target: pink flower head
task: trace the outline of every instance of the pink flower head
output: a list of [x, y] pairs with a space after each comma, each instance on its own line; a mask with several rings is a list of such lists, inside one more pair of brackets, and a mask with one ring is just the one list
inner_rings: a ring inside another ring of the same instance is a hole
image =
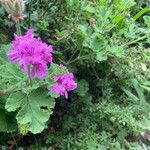
[[77, 88], [77, 84], [74, 80], [73, 78], [74, 78], [73, 74], [71, 73], [68, 73], [59, 75], [53, 77], [53, 79], [57, 84], [51, 88], [52, 92], [58, 94], [63, 95], [61, 96], [65, 96], [65, 98], [68, 98], [68, 92], [73, 90]]
[[31, 77], [37, 76], [40, 79], [44, 79], [42, 78], [48, 75], [48, 69], [47, 64], [52, 62], [52, 55], [51, 53], [53, 49], [51, 45], [48, 45], [45, 43], [39, 38], [35, 38], [32, 29], [29, 29], [26, 33], [25, 35], [21, 36], [15, 35], [15, 39], [12, 43], [11, 51], [10, 49], [7, 53], [8, 58], [9, 56], [10, 61], [14, 62], [18, 62], [20, 67], [21, 67], [24, 72], [29, 73], [27, 74]]

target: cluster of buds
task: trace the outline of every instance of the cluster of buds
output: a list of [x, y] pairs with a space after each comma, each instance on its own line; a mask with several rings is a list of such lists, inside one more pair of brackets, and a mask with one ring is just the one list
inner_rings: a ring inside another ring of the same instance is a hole
[[21, 19], [24, 19], [25, 15], [24, 16], [25, 6], [25, 2], [22, 0], [0, 0], [0, 1], [2, 4], [2, 5], [5, 9], [9, 15], [7, 16], [10, 18], [14, 21], [17, 21]]

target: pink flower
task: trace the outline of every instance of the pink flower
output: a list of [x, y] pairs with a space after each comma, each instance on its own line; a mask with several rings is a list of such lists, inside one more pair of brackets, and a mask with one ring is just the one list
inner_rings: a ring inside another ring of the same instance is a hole
[[57, 84], [51, 88], [52, 92], [58, 94], [62, 95], [60, 96], [65, 96], [65, 98], [68, 98], [68, 92], [69, 92], [77, 88], [77, 84], [74, 80], [73, 78], [74, 78], [73, 74], [71, 73], [68, 73], [59, 75], [53, 77], [53, 79]]
[[48, 69], [47, 64], [52, 62], [52, 55], [51, 53], [53, 49], [51, 45], [48, 45], [45, 43], [39, 38], [35, 38], [32, 29], [29, 29], [24, 36], [21, 36], [15, 35], [15, 39], [12, 43], [11, 51], [10, 49], [7, 53], [7, 54], [11, 62], [18, 62], [22, 70], [27, 73], [31, 77], [35, 77], [36, 75], [39, 79], [43, 79], [46, 76], [48, 75]]

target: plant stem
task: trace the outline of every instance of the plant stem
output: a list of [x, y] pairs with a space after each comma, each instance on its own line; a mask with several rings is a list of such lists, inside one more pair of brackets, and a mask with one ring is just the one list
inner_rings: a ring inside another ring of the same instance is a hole
[[32, 88], [32, 80], [30, 76], [30, 65], [28, 65], [28, 74], [29, 80], [29, 84]]
[[40, 17], [40, 19], [44, 18], [45, 15], [50, 8], [55, 5], [55, 4], [57, 0], [54, 1], [54, 2], [47, 6], [47, 8], [45, 8], [45, 10]]
[[96, 78], [97, 78], [97, 80], [101, 81], [101, 80], [97, 72], [93, 66], [91, 66], [92, 69], [94, 73]]
[[124, 46], [128, 46], [132, 44], [134, 44], [140, 41], [145, 39], [146, 37], [147, 39], [146, 35], [143, 36], [137, 39], [127, 43], [128, 44], [122, 45]]
[[30, 0], [29, 5], [29, 10], [28, 23], [28, 28], [30, 28], [31, 24], [30, 26], [31, 20], [31, 15], [32, 9], [31, 11], [32, 5], [32, 0]]
[[[83, 49], [83, 46], [80, 51], [78, 56], [73, 60], [70, 60], [74, 57], [72, 55], [71, 58], [67, 63], [68, 65], [77, 61], [80, 59]], [[76, 49], [76, 51], [77, 51], [77, 50]], [[73, 55], [74, 55], [74, 54], [73, 53]]]
[[79, 60], [79, 57], [78, 57], [73, 60], [69, 62], [67, 62], [67, 65], [69, 65], [73, 63], [74, 63]]
[[18, 148], [17, 141], [16, 141], [14, 136], [12, 132], [11, 131], [11, 135], [12, 137], [14, 142], [11, 146], [12, 150], [14, 147], [15, 145], [17, 149]]
[[20, 24], [19, 20], [16, 21], [16, 26], [17, 34], [20, 35], [21, 35], [21, 31]]

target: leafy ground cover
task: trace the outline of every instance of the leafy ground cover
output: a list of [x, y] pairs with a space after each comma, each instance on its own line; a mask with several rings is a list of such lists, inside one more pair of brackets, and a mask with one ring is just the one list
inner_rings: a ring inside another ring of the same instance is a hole
[[[25, 2], [25, 18], [19, 23], [23, 36], [29, 28], [34, 29], [36, 37], [41, 37], [42, 41], [53, 46], [53, 63], [48, 63], [49, 75], [40, 81], [36, 78], [32, 79], [33, 85], [28, 87], [28, 76], [18, 67], [17, 63], [10, 62], [6, 54], [10, 47], [10, 45], [14, 39], [14, 34], [16, 31], [16, 24], [13, 20], [8, 18], [8, 14], [2, 5], [0, 9], [0, 70], [0, 123], [1, 127], [0, 140], [1, 149], [34, 149], [67, 150], [146, 150], [150, 149], [149, 143], [150, 137], [150, 103], [149, 105], [150, 91], [150, 48], [150, 18], [149, 14], [150, 10], [150, 1], [144, 0], [67, 0], [58, 1], [56, 0], [48, 1], [50, 0], [31, 0]], [[60, 97], [47, 89], [47, 84], [53, 85], [52, 76], [72, 72], [74, 75], [74, 82], [77, 83], [77, 88], [71, 92], [70, 91], [67, 99], [61, 95]], [[60, 67], [58, 64], [64, 64]], [[33, 114], [31, 110], [35, 110]]]

